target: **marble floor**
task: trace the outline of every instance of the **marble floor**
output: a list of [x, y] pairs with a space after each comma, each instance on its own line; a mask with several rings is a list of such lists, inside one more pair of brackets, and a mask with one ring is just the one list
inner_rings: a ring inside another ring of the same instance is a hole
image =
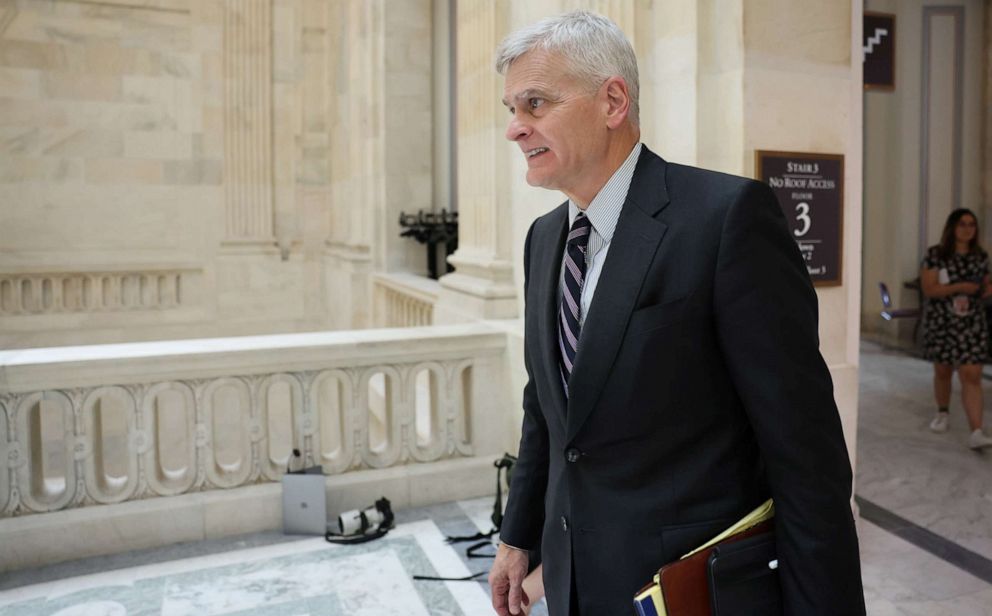
[[107, 568], [96, 559], [28, 572], [5, 580], [0, 595], [0, 616], [131, 616], [135, 615], [196, 616], [228, 615], [247, 616], [352, 616], [408, 615], [413, 616], [457, 616], [489, 613], [491, 600], [480, 582], [414, 581], [413, 576], [463, 577], [487, 569], [490, 559], [468, 562], [459, 547], [445, 543], [445, 533], [462, 534], [479, 531], [473, 521], [487, 504], [479, 500], [403, 512], [399, 525], [383, 539], [355, 546], [330, 545], [321, 538], [269, 536], [252, 547], [240, 547], [237, 542], [214, 542], [213, 553], [163, 561], [158, 549], [130, 555], [131, 566]]
[[[275, 532], [84, 560], [0, 575], [0, 616], [251, 615], [474, 616], [490, 614], [488, 590], [483, 582], [446, 582], [414, 580], [413, 575], [460, 577], [489, 569], [490, 559], [467, 559], [463, 545], [445, 543], [444, 535], [463, 535], [489, 529], [492, 500], [485, 498], [397, 512], [398, 527], [382, 540], [356, 546], [332, 546], [318, 538], [285, 537]], [[926, 428], [932, 412], [929, 365], [917, 359], [866, 342], [862, 346], [857, 490], [862, 513], [859, 528], [868, 614], [875, 616], [992, 616], [992, 449], [979, 454], [965, 448], [965, 418], [957, 400], [952, 408], [952, 429], [946, 434], [933, 434]], [[546, 608], [539, 603], [531, 614], [546, 616]]]
[[[969, 431], [960, 400], [960, 386], [955, 380], [951, 406], [950, 431], [939, 435], [927, 429], [934, 412], [931, 364], [898, 350], [863, 341], [861, 348], [856, 492], [861, 502], [861, 543], [866, 593], [870, 615], [911, 614], [929, 615], [956, 614], [992, 615], [992, 449], [973, 451], [964, 446]], [[986, 399], [985, 430], [992, 435], [992, 400]], [[986, 367], [985, 386], [987, 399], [992, 372]], [[885, 530], [864, 518], [874, 518]]]

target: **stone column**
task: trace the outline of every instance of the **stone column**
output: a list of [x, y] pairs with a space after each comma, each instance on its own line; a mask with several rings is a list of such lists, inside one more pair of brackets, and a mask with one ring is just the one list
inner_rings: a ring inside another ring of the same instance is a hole
[[225, 150], [224, 162], [226, 229], [224, 245], [273, 250], [275, 245], [273, 195], [272, 91], [272, 0], [230, 0], [226, 5], [224, 28], [225, 114], [224, 118]]
[[[252, 321], [255, 327], [269, 327], [277, 320], [282, 328], [302, 327], [308, 317], [303, 278], [305, 266], [300, 246], [298, 205], [295, 171], [298, 162], [300, 81], [297, 72], [300, 63], [302, 0], [230, 0], [223, 3], [224, 19], [223, 54], [224, 80], [224, 179], [225, 231], [213, 272], [216, 280], [218, 318], [223, 322]], [[308, 308], [319, 316], [311, 302]]]
[[432, 21], [432, 0], [405, 0], [389, 3], [383, 14], [383, 47], [380, 90], [383, 99], [379, 109], [382, 115], [378, 121], [382, 129], [382, 199], [376, 212], [373, 245], [375, 271], [427, 274], [426, 247], [410, 238], [400, 236], [400, 213], [414, 214], [421, 210], [430, 211], [436, 206], [433, 197], [433, 122], [448, 122], [448, 117], [434, 118], [432, 114]]
[[362, 328], [371, 325], [371, 298], [370, 275], [372, 268], [371, 239], [374, 212], [381, 207], [383, 162], [382, 151], [382, 101], [383, 31], [382, 26], [383, 6], [381, 0], [338, 0], [334, 6], [331, 30], [339, 36], [332, 43], [334, 77], [332, 146], [331, 159], [331, 229], [325, 245], [324, 284], [331, 326], [335, 328]]
[[299, 154], [295, 168], [296, 187], [296, 203], [300, 222], [292, 228], [302, 245], [304, 260], [303, 278], [305, 311], [309, 318], [308, 327], [314, 329], [327, 328], [331, 323], [332, 304], [328, 302], [328, 294], [324, 292], [324, 251], [329, 232], [331, 205], [331, 157], [334, 79], [333, 50], [339, 34], [333, 21], [334, 5], [324, 0], [303, 0], [301, 31], [301, 58], [299, 76], [299, 107], [301, 115], [299, 141], [295, 146]]
[[303, 0], [273, 0], [272, 41], [272, 121], [273, 163], [272, 167], [274, 228], [273, 230], [283, 261], [289, 260], [291, 256], [301, 258], [301, 199], [296, 188], [303, 151], [300, 146], [303, 138], [300, 118], [303, 114], [303, 100], [308, 83], [303, 77], [303, 41], [306, 10]]
[[459, 248], [448, 260], [457, 270], [441, 278], [442, 292], [434, 314], [435, 323], [450, 323], [475, 319], [514, 318], [517, 314], [517, 290], [514, 278], [512, 247], [512, 215], [508, 155], [503, 135], [505, 112], [500, 102], [502, 95], [502, 79], [493, 69], [493, 56], [496, 45], [508, 31], [510, 4], [506, 1], [476, 0], [459, 0], [456, 10], [457, 34], [457, 128]]

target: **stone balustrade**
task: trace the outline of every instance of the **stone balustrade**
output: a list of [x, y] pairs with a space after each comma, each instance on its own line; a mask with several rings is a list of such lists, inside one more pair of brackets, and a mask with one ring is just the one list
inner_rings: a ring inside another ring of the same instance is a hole
[[176, 309], [189, 303], [186, 297], [189, 291], [190, 279], [199, 276], [199, 271], [178, 269], [150, 269], [130, 271], [107, 271], [24, 273], [0, 273], [0, 318], [24, 315], [47, 315], [73, 313], [116, 312], [151, 310], [158, 311]]
[[415, 327], [433, 325], [434, 306], [437, 302], [441, 287], [438, 282], [422, 276], [398, 273], [381, 273], [373, 275], [373, 290], [374, 322], [377, 327]]
[[478, 324], [432, 328], [335, 332], [21, 350], [0, 352], [0, 518], [231, 488], [279, 480], [291, 461], [293, 448], [302, 452], [300, 463], [321, 465], [328, 475], [477, 456], [497, 455], [506, 444], [505, 334]]

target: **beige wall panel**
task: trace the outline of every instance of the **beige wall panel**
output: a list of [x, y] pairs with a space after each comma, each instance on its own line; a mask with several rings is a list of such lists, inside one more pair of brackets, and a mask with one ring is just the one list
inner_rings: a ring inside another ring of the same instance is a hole
[[[984, 33], [983, 26], [986, 16], [992, 9], [992, 5], [986, 0], [966, 0], [963, 4], [965, 8], [962, 77], [963, 84], [961, 116], [962, 129], [961, 184], [961, 201], [963, 206], [978, 210], [986, 209], [989, 205], [982, 192], [983, 173], [982, 168], [984, 157], [981, 137], [990, 129], [984, 123], [983, 115], [988, 107], [988, 102], [984, 101], [982, 93], [985, 82], [984, 72], [988, 66], [983, 60], [983, 45], [988, 45], [989, 40]], [[982, 228], [985, 238], [992, 238], [992, 229]], [[987, 216], [988, 212], [979, 212], [982, 221], [992, 220]]]
[[294, 257], [285, 262], [255, 255], [225, 255], [218, 258], [216, 265], [217, 271], [216, 295], [219, 317], [248, 321], [260, 321], [268, 318], [287, 319], [302, 319], [304, 305], [303, 266], [302, 259]]
[[41, 72], [32, 69], [10, 68], [0, 68], [0, 91], [3, 91], [6, 98], [31, 100], [40, 98], [41, 88]]
[[[699, 29], [697, 44], [698, 51], [695, 164], [702, 167], [740, 175], [744, 173], [744, 160], [740, 153], [744, 150], [744, 89], [743, 2], [736, 0], [732, 2], [700, 2], [697, 8]], [[678, 118], [672, 119], [677, 126]]]
[[640, 98], [642, 141], [667, 160], [687, 164], [695, 164], [697, 155], [696, 141], [698, 92], [697, 83], [698, 61], [698, 10], [696, 1], [682, 0], [675, 2], [636, 3], [636, 17], [627, 32], [632, 35], [639, 64]]
[[172, 250], [194, 257], [211, 228], [203, 224], [211, 218], [202, 216], [203, 208], [211, 208], [219, 196], [217, 189], [189, 187], [142, 186], [140, 196], [135, 197], [135, 187], [123, 185], [75, 186], [18, 183], [1, 187], [5, 225], [0, 225], [0, 243], [4, 248], [2, 266], [38, 260], [38, 253], [51, 252], [76, 254], [76, 260], [84, 260], [87, 253], [93, 252], [108, 255], [127, 253], [127, 259], [136, 259], [136, 253]]
[[764, 53], [797, 61], [808, 61], [820, 64], [832, 64], [846, 69], [850, 66], [851, 48], [850, 29], [853, 2], [787, 2], [779, 0], [748, 0], [745, 4], [743, 28], [744, 43], [749, 52]]
[[[749, 152], [754, 149], [769, 149], [766, 144], [773, 140], [782, 149], [829, 153], [844, 153], [849, 137], [844, 128], [850, 116], [847, 106], [851, 84], [850, 68], [836, 70], [820, 65], [773, 66], [768, 58], [755, 59], [749, 56], [747, 75], [744, 86], [746, 120], [747, 118], [745, 149]], [[753, 175], [753, 154], [747, 161], [747, 175]], [[825, 121], [831, 122], [832, 130], [824, 130]]]
[[960, 136], [955, 127], [958, 112], [957, 105], [955, 48], [956, 44], [956, 18], [951, 15], [936, 15], [929, 19], [930, 41], [930, 56], [924, 58], [925, 100], [929, 103], [924, 110], [923, 124], [927, 139], [927, 149], [921, 153], [925, 158], [924, 192], [923, 197], [926, 220], [925, 242], [921, 246], [929, 246], [939, 242], [945, 219], [950, 212], [958, 203], [958, 165]]

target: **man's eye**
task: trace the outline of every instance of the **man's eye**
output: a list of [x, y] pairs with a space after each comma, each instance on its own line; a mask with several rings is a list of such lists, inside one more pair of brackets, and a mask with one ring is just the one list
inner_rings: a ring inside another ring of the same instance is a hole
[[528, 103], [531, 110], [536, 109], [542, 105], [544, 100], [536, 97], [531, 97], [533, 98], [528, 99]]
[[511, 116], [515, 114], [515, 108], [511, 106], [508, 106], [507, 109]]

